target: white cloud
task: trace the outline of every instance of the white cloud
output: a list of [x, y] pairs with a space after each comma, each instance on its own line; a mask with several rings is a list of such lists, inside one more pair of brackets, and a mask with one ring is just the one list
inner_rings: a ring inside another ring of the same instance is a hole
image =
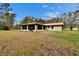
[[9, 11], [9, 13], [15, 13], [13, 11]]
[[56, 8], [61, 9], [61, 7], [59, 6]]
[[56, 14], [51, 12], [47, 12], [46, 15], [46, 16], [51, 17], [56, 17]]
[[54, 12], [58, 15], [61, 13], [58, 12]]
[[47, 12], [43, 15], [49, 17], [50, 17], [50, 18], [59, 16], [59, 12], [54, 13], [52, 12]]
[[43, 8], [48, 8], [48, 5], [42, 5]]
[[52, 9], [54, 9], [54, 7], [49, 8]]
[[51, 10], [52, 8], [52, 10], [56, 8], [59, 9], [61, 9], [61, 7], [59, 6], [55, 7], [50, 7]]

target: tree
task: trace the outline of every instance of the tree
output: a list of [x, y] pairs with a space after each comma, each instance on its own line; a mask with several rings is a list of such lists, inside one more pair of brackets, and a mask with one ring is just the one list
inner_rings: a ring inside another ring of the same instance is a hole
[[22, 24], [26, 24], [30, 22], [31, 20], [29, 16], [26, 16], [21, 22]]
[[77, 20], [77, 17], [79, 17], [78, 15], [79, 15], [79, 11], [76, 11], [72, 12], [64, 13], [63, 17], [63, 21], [65, 25], [65, 27], [69, 27], [71, 31], [73, 28], [73, 27], [77, 27], [76, 24], [77, 26], [77, 22], [79, 22], [79, 18]]
[[2, 21], [4, 26], [6, 27], [4, 28], [12, 29], [15, 19], [15, 17], [16, 15], [10, 11], [12, 11], [12, 7], [11, 9], [10, 4], [6, 3], [2, 3], [4, 4], [0, 4], [0, 9], [1, 17], [0, 17]]
[[5, 15], [4, 13], [5, 19], [6, 17], [5, 23], [7, 27], [12, 29], [15, 21], [15, 18], [16, 14], [10, 13], [6, 13]]
[[1, 13], [5, 14], [10, 12], [8, 11], [12, 11], [12, 8], [11, 8], [9, 3], [1, 3], [0, 5], [0, 9]]
[[19, 30], [21, 25], [20, 24], [16, 24], [15, 26], [14, 24], [14, 29]]
[[34, 22], [38, 22], [40, 21], [36, 18], [31, 16], [26, 16], [21, 22], [21, 24], [25, 24]]
[[45, 23], [45, 20], [44, 20], [40, 18], [39, 20], [38, 18], [38, 22], [41, 23]]

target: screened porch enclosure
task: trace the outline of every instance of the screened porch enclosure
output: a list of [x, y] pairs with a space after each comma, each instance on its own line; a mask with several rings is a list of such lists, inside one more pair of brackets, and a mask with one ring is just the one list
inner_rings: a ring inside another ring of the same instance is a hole
[[30, 24], [26, 25], [22, 25], [22, 29], [21, 27], [22, 30], [31, 31], [38, 31], [46, 29], [45, 28], [45, 26], [44, 25], [36, 24]]

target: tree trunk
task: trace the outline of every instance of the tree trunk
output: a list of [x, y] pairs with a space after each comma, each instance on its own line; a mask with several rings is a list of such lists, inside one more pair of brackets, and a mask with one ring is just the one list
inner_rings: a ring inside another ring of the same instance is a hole
[[74, 29], [73, 28], [71, 24], [70, 30]]

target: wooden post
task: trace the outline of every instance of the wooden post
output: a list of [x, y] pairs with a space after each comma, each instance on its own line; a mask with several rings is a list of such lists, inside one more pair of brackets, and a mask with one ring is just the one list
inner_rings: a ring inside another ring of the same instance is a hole
[[27, 26], [27, 32], [28, 30], [28, 24]]
[[50, 25], [50, 30], [52, 30], [51, 26]]
[[21, 25], [21, 29], [22, 31], [22, 27]]
[[38, 30], [37, 27], [39, 26], [35, 25], [35, 30], [33, 31], [37, 31]]
[[43, 27], [42, 25], [42, 29], [43, 31]]

